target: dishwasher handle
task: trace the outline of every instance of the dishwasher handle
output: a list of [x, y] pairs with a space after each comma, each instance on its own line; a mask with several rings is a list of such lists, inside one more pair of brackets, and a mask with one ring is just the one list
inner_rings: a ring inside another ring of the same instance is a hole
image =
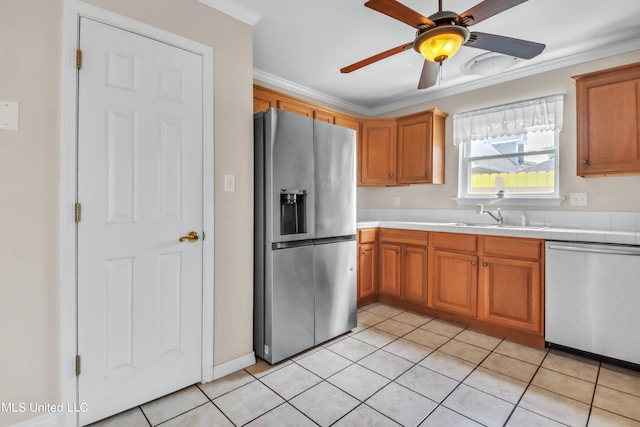
[[612, 247], [606, 247], [594, 245], [573, 245], [553, 244], [549, 244], [547, 248], [554, 250], [560, 250], [577, 252], [610, 254], [619, 255], [640, 256], [640, 248], [636, 249], [632, 248], [628, 248], [616, 246]]

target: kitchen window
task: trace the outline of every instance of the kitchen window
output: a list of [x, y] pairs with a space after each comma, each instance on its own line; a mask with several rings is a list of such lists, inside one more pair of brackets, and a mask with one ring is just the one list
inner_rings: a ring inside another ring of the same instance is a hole
[[454, 143], [459, 149], [459, 167], [458, 204], [490, 203], [508, 205], [559, 205], [562, 200], [559, 196], [559, 133], [562, 127], [563, 95], [554, 95], [454, 115]]

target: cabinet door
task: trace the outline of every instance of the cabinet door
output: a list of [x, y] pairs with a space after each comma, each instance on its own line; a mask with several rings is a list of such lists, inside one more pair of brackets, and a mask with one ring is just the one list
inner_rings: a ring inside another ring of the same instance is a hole
[[395, 125], [394, 121], [379, 121], [377, 122], [366, 122], [362, 124], [361, 147], [360, 159], [361, 185], [391, 185], [395, 183], [396, 163], [396, 148]]
[[367, 244], [360, 244], [358, 250], [358, 299], [377, 294], [378, 290], [377, 280], [378, 274], [378, 259], [376, 247], [375, 243], [369, 243]]
[[400, 297], [401, 293], [400, 287], [401, 273], [400, 267], [401, 253], [401, 245], [386, 243], [380, 243], [380, 268], [379, 285], [380, 293], [383, 294]]
[[428, 255], [426, 247], [405, 245], [402, 248], [402, 257], [401, 261], [402, 267], [402, 274], [401, 278], [402, 288], [402, 298], [414, 302], [426, 305], [428, 300], [427, 273], [427, 259]]
[[430, 183], [432, 178], [431, 173], [432, 153], [431, 146], [432, 142], [431, 138], [432, 120], [430, 114], [422, 114], [418, 116], [412, 116], [407, 119], [399, 119], [397, 124], [398, 128], [398, 175], [397, 182], [400, 184], [423, 183]]
[[253, 110], [254, 114], [256, 113], [265, 111], [270, 108], [277, 108], [277, 102], [276, 97], [269, 93], [258, 89], [254, 87]]
[[640, 174], [640, 126], [638, 118], [640, 111], [640, 63], [632, 66], [626, 66], [587, 75], [576, 77], [578, 143], [577, 166], [578, 176], [598, 176], [614, 174]]
[[542, 297], [541, 266], [540, 262], [490, 257], [485, 257], [482, 262], [478, 317], [482, 320], [535, 333], [542, 334]]
[[431, 306], [440, 309], [452, 312], [475, 317], [477, 313], [477, 256], [443, 251], [433, 251], [430, 265], [431, 269]]
[[334, 115], [329, 111], [319, 109], [315, 109], [314, 111], [313, 109], [313, 118], [317, 120], [332, 124], [334, 123]]
[[300, 102], [293, 100], [280, 99], [282, 100], [278, 100], [278, 108], [286, 111], [301, 115], [308, 117], [313, 118], [313, 109], [310, 105]]
[[344, 127], [358, 131], [359, 129], [359, 123], [357, 119], [348, 116], [344, 116], [336, 114], [334, 117], [334, 122], [336, 125]]

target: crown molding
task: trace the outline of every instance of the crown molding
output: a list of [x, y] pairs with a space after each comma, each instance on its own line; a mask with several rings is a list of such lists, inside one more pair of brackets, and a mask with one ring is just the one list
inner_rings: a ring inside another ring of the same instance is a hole
[[196, 0], [199, 2], [216, 10], [234, 18], [251, 26], [254, 26], [262, 18], [262, 14], [256, 10], [237, 3], [232, 0]]
[[335, 97], [327, 94], [290, 81], [258, 69], [254, 68], [253, 73], [254, 81], [267, 83], [275, 86], [279, 88], [291, 91], [299, 95], [306, 96], [318, 101], [325, 102], [333, 106], [364, 116], [371, 116], [370, 109], [361, 106]]
[[636, 50], [640, 50], [640, 39], [635, 38], [623, 43], [614, 44], [606, 50], [596, 49], [550, 60], [521, 69], [509, 70], [499, 75], [483, 78], [451, 87], [436, 90], [400, 101], [369, 110], [372, 115], [378, 115], [423, 103], [498, 84], [530, 76], [587, 62], [630, 52]]
[[592, 50], [564, 56], [526, 67], [507, 71], [499, 75], [481, 78], [473, 81], [442, 89], [428, 90], [422, 94], [399, 101], [374, 108], [367, 108], [326, 94], [289, 81], [254, 68], [254, 79], [268, 83], [280, 88], [352, 111], [365, 117], [376, 116], [450, 96], [542, 73], [587, 62], [630, 52], [636, 50], [640, 50], [640, 38], [632, 38], [624, 42], [609, 44], [606, 49], [600, 47]]

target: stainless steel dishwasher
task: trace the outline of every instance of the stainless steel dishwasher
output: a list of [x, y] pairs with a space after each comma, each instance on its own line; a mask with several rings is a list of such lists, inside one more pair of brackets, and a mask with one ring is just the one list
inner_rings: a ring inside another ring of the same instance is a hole
[[545, 338], [547, 342], [635, 364], [640, 364], [640, 336], [638, 330], [640, 326], [640, 247], [623, 245], [578, 243], [546, 241], [545, 280]]

